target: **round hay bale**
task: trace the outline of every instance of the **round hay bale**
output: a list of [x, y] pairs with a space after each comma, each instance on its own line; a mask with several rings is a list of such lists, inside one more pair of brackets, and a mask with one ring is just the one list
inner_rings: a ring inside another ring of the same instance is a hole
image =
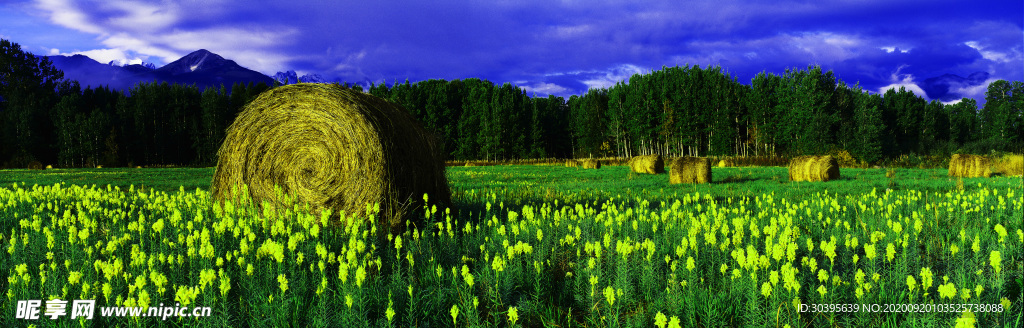
[[275, 186], [297, 204], [308, 204], [315, 214], [324, 209], [331, 209], [334, 215], [343, 210], [347, 217], [364, 217], [368, 204], [379, 203], [380, 209], [376, 224], [395, 233], [404, 229], [403, 219], [422, 220], [425, 192], [431, 203], [450, 204], [450, 193], [445, 174], [445, 164], [440, 148], [433, 136], [419, 126], [405, 110], [382, 99], [334, 84], [301, 83], [273, 88], [261, 94], [244, 108], [227, 130], [225, 139], [218, 153], [218, 161], [212, 184], [213, 198], [219, 201], [233, 196], [232, 189], [247, 190], [247, 196], [255, 204], [267, 203], [289, 206], [275, 196]]
[[600, 169], [601, 165], [600, 161], [596, 159], [583, 159], [580, 164], [583, 169]]
[[788, 167], [789, 177], [789, 181], [825, 181], [834, 180], [840, 178], [839, 165], [837, 160], [832, 156], [800, 156], [791, 160]]
[[693, 157], [681, 157], [673, 160], [670, 165], [670, 184], [691, 183], [703, 184], [712, 182], [711, 161], [709, 158]]
[[102, 165], [98, 165], [97, 164], [96, 169], [101, 169], [104, 167]]
[[467, 167], [473, 167], [477, 166], [477, 163], [471, 161], [467, 161], [464, 166]]
[[48, 165], [44, 168], [47, 169], [53, 169], [53, 166], [52, 165]]
[[644, 155], [633, 157], [628, 163], [632, 172], [636, 173], [653, 174], [657, 174], [664, 173], [664, 161], [661, 155]]
[[718, 167], [722, 168], [730, 166], [729, 163], [725, 160], [720, 160], [718, 163]]
[[580, 166], [580, 162], [579, 161], [570, 159], [565, 162], [565, 167], [578, 167]]
[[42, 170], [43, 168], [43, 166], [41, 162], [37, 161], [33, 161], [29, 163], [27, 168], [31, 170]]
[[948, 172], [948, 176], [953, 177], [969, 178], [978, 177], [990, 177], [992, 172], [991, 169], [991, 160], [987, 157], [978, 155], [958, 154], [953, 154], [950, 160]]
[[1024, 175], [1024, 155], [1014, 154], [1009, 154], [1003, 156], [996, 161], [994, 170], [1004, 176], [1019, 176]]

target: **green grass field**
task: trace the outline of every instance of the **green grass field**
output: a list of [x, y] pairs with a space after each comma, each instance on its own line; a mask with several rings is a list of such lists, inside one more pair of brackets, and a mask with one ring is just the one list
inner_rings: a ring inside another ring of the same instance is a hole
[[[588, 170], [550, 165], [500, 165], [496, 166], [462, 167], [458, 166], [447, 168], [451, 189], [459, 205], [473, 205], [483, 199], [475, 196], [493, 192], [509, 203], [540, 202], [559, 199], [563, 202], [603, 201], [615, 197], [630, 200], [639, 197], [653, 202], [670, 201], [682, 194], [698, 192], [720, 198], [754, 197], [773, 192], [779, 197], [797, 199], [821, 192], [843, 195], [887, 190], [947, 191], [956, 189], [961, 182], [967, 191], [980, 187], [997, 188], [1020, 186], [1021, 177], [971, 178], [959, 180], [947, 177], [946, 169], [895, 169], [895, 178], [887, 178], [885, 169], [841, 169], [841, 180], [828, 183], [789, 183], [785, 167], [737, 167], [713, 168], [713, 185], [670, 185], [666, 174], [655, 175], [631, 174], [627, 166], [606, 166], [598, 170]], [[126, 189], [133, 184], [137, 189], [173, 192], [183, 188], [188, 191], [198, 189], [209, 190], [214, 168], [161, 168], [157, 169], [105, 168], [100, 169], [14, 170], [5, 170], [0, 177], [0, 186], [15, 183], [46, 185], [59, 183], [87, 186], [93, 185], [102, 186], [109, 185]]]
[[[218, 208], [209, 201], [213, 169], [140, 169], [0, 170], [0, 239], [7, 253], [0, 260], [7, 277], [0, 284], [6, 294], [0, 318], [1, 326], [184, 326], [529, 327], [739, 327], [950, 327], [971, 323], [979, 326], [1020, 327], [1024, 247], [1024, 188], [1020, 177], [949, 179], [944, 169], [896, 169], [894, 178], [877, 169], [842, 169], [842, 179], [825, 183], [788, 183], [785, 168], [714, 168], [713, 185], [668, 185], [668, 174], [638, 175], [619, 165], [590, 170], [552, 166], [448, 167], [457, 216], [426, 210], [429, 224], [398, 236], [379, 236], [374, 224], [350, 225], [344, 231], [319, 228], [328, 217], [285, 209], [258, 211], [243, 203]], [[160, 302], [212, 307], [213, 316], [203, 318], [138, 318], [114, 317], [28, 321], [14, 318], [16, 300], [95, 299], [98, 306], [157, 306]], [[864, 312], [875, 304], [900, 304], [925, 310], [914, 313]], [[857, 306], [857, 313], [825, 311], [824, 304]], [[800, 312], [801, 306], [819, 311]]]

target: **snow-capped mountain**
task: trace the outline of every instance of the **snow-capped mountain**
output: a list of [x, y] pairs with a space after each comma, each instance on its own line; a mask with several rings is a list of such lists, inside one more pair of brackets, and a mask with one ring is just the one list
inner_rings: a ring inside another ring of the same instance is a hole
[[123, 90], [129, 89], [139, 82], [162, 82], [195, 85], [201, 89], [223, 85], [228, 88], [237, 83], [261, 83], [272, 85], [274, 80], [264, 74], [245, 68], [232, 61], [202, 48], [160, 68], [150, 63], [134, 64], [119, 66], [114, 62], [103, 64], [83, 55], [63, 56], [49, 56], [55, 67], [65, 72], [65, 78], [78, 81], [84, 87], [89, 86], [96, 87], [104, 85], [114, 89]]
[[283, 85], [297, 83], [298, 79], [296, 71], [291, 70], [284, 72], [278, 72], [274, 75], [273, 79], [278, 83]]
[[321, 75], [317, 74], [314, 74], [310, 73], [312, 74], [307, 74], [300, 77], [299, 76], [299, 81], [305, 83], [325, 83], [326, 81]]
[[282, 85], [286, 84], [303, 83], [327, 83], [328, 81], [318, 74], [312, 73], [298, 76], [297, 72], [293, 70], [283, 72], [279, 72], [274, 75], [274, 80]]
[[234, 62], [226, 59], [205, 49], [200, 49], [189, 54], [158, 69], [160, 71], [173, 75], [177, 75], [207, 70], [213, 70], [230, 65], [238, 66]]

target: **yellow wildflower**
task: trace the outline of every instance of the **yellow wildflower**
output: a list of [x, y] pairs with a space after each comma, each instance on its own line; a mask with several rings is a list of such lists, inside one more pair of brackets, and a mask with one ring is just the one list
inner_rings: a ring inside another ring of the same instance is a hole
[[518, 319], [518, 312], [517, 307], [511, 307], [508, 311], [508, 319], [511, 324], [511, 326], [514, 326]]
[[1001, 255], [1000, 251], [992, 251], [990, 254], [990, 264], [996, 272], [997, 274], [1001, 272]]
[[655, 317], [655, 325], [659, 328], [665, 328], [667, 321], [667, 319], [665, 315], [659, 311], [657, 313]]

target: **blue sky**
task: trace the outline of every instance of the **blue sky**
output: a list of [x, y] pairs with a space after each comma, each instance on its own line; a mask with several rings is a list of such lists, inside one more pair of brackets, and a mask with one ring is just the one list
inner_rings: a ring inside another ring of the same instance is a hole
[[[904, 1], [882, 0], [834, 1], [660, 1], [514, 0], [462, 1], [443, 0], [307, 1], [303, 0], [273, 1], [188, 0], [184, 1], [56, 0], [14, 1], [0, 3], [0, 35], [39, 55], [81, 53], [103, 62], [150, 62], [160, 66], [198, 49], [207, 49], [267, 75], [288, 69], [351, 82], [484, 78], [498, 83], [511, 82], [535, 94], [569, 96], [593, 87], [607, 87], [636, 73], [677, 65], [720, 65], [745, 85], [760, 70], [781, 74], [787, 68], [805, 68], [812, 63], [834, 71], [842, 80], [876, 93], [901, 85], [927, 98], [921, 87], [927, 79], [949, 74], [965, 77], [978, 72], [987, 73], [986, 83], [997, 79], [1024, 80], [1024, 3], [1020, 1]], [[985, 82], [951, 84], [947, 94], [935, 97], [950, 102], [961, 97], [984, 98]]]

